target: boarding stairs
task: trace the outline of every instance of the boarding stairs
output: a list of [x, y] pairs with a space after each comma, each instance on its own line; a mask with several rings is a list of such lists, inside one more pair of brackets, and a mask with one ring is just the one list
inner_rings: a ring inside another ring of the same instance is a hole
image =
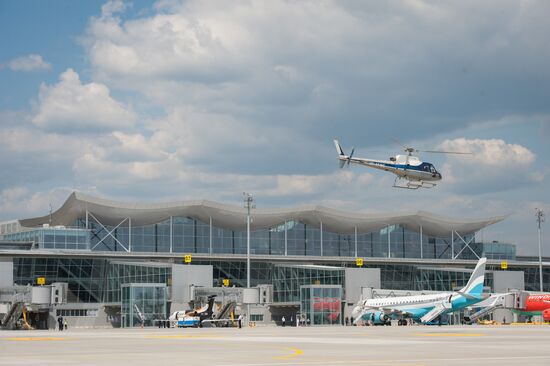
[[503, 304], [496, 304], [483, 308], [475, 313], [467, 317], [464, 319], [468, 322], [474, 322], [478, 319], [483, 317], [491, 313], [495, 310], [499, 308], [503, 308]]
[[498, 309], [521, 310], [525, 309], [526, 305], [526, 300], [529, 295], [530, 294], [524, 291], [514, 290], [507, 293], [500, 293], [492, 294], [491, 296], [484, 300], [471, 306], [470, 309], [474, 308], [479, 310], [463, 320], [469, 322], [473, 322], [482, 317], [489, 314]]
[[24, 310], [24, 294], [15, 294], [12, 299], [11, 303], [11, 307], [2, 319], [1, 325], [2, 329], [11, 330], [16, 329], [17, 323], [21, 316]]
[[236, 302], [232, 301], [228, 302], [227, 302], [222, 309], [218, 314], [216, 317], [216, 319], [225, 319], [230, 318], [230, 316], [233, 311], [234, 314], [235, 305], [236, 307]]
[[446, 300], [445, 301], [441, 301], [436, 303], [433, 309], [432, 309], [427, 313], [420, 319], [422, 323], [426, 323], [430, 322], [435, 319], [439, 316], [448, 311], [452, 309], [452, 305], [450, 301]]

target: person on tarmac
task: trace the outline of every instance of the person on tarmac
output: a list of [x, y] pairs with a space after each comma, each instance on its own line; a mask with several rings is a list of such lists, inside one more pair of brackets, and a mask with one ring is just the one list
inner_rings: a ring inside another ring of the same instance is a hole
[[286, 321], [285, 317], [283, 316], [281, 320], [282, 320], [282, 327], [285, 327]]
[[61, 316], [59, 316], [57, 320], [58, 321], [58, 325], [59, 331], [63, 331], [64, 326], [63, 321], [63, 317]]

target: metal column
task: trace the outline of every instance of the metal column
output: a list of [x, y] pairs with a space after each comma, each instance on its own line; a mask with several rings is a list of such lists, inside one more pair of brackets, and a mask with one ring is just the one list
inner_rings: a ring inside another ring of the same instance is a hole
[[323, 224], [321, 220], [320, 223], [320, 255], [323, 256]]
[[212, 219], [213, 218], [209, 217], [209, 253], [212, 254], [212, 231], [213, 233]]
[[388, 244], [388, 258], [391, 258], [391, 248], [390, 231], [390, 225], [388, 225], [387, 228]]
[[129, 233], [128, 240], [128, 251], [131, 252], [132, 250], [132, 231], [131, 218], [128, 218], [128, 235]]
[[454, 259], [455, 259], [454, 241], [454, 229], [452, 229], [451, 242], [451, 251], [452, 253], [451, 258]]
[[170, 253], [173, 253], [173, 216], [170, 216]]
[[420, 226], [420, 254], [422, 260], [423, 258], [423, 228], [421, 224]]
[[354, 229], [355, 249], [355, 257], [358, 257], [358, 241], [357, 232], [357, 228], [355, 225]]
[[287, 252], [287, 221], [285, 221], [284, 224], [284, 254], [286, 257], [288, 253]]

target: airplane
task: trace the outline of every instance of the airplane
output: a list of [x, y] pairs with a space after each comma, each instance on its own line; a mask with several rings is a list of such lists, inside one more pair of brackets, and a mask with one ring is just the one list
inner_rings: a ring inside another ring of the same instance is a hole
[[483, 288], [486, 262], [486, 258], [481, 258], [478, 262], [467, 284], [460, 291], [446, 292], [434, 294], [383, 298], [360, 300], [352, 312], [352, 316], [356, 325], [360, 321], [366, 322], [370, 321], [374, 324], [389, 325], [392, 319], [399, 319], [399, 325], [407, 325], [406, 318], [411, 318], [416, 321], [423, 323], [428, 323], [444, 314], [453, 312], [459, 310], [483, 300], [482, 294]]
[[542, 315], [544, 321], [550, 321], [550, 294], [537, 294], [535, 295], [530, 295], [527, 297], [525, 309], [517, 310], [511, 310], [520, 314], [529, 316]]
[[353, 147], [349, 156], [345, 154], [337, 139], [334, 142], [338, 155], [340, 169], [352, 163], [390, 172], [396, 175], [393, 187], [407, 189], [430, 188], [435, 187], [442, 178], [441, 173], [437, 171], [433, 164], [427, 162], [423, 162], [417, 157], [411, 154], [421, 152], [434, 153], [457, 154], [472, 154], [467, 152], [456, 152], [428, 150], [419, 150], [402, 145], [407, 155], [397, 155], [386, 160], [379, 160], [353, 157], [355, 149]]
[[178, 324], [178, 326], [187, 327], [199, 327], [203, 321], [212, 317], [213, 313], [213, 309], [214, 299], [217, 296], [215, 295], [208, 296], [207, 304], [197, 309], [192, 310], [187, 312], [183, 311], [177, 311], [172, 314], [169, 318], [170, 321], [176, 321]]

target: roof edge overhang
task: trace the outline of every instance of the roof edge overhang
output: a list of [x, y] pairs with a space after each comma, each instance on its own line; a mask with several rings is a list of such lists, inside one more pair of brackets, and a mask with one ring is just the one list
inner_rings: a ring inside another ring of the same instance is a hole
[[[152, 225], [177, 216], [192, 217], [207, 223], [211, 220], [215, 226], [233, 230], [244, 230], [246, 226], [246, 218], [247, 212], [245, 208], [207, 200], [197, 200], [156, 203], [136, 203], [115, 201], [91, 196], [75, 191], [68, 198], [61, 207], [50, 215], [19, 220], [22, 227], [37, 227], [49, 223], [56, 225], [73, 226], [76, 220], [85, 218], [86, 212], [105, 225], [116, 226], [126, 219], [131, 219], [132, 226]], [[253, 210], [253, 220], [251, 226], [253, 230], [269, 228], [294, 220], [318, 227], [322, 223], [324, 231], [347, 234], [372, 232], [391, 225], [400, 225], [410, 230], [418, 232], [421, 226], [425, 235], [448, 236], [451, 231], [455, 231], [462, 235], [472, 233], [505, 219], [508, 215], [477, 219], [451, 218], [420, 210], [413, 210], [394, 213], [368, 214], [340, 210], [317, 205], [305, 205], [288, 208], [258, 209]]]

